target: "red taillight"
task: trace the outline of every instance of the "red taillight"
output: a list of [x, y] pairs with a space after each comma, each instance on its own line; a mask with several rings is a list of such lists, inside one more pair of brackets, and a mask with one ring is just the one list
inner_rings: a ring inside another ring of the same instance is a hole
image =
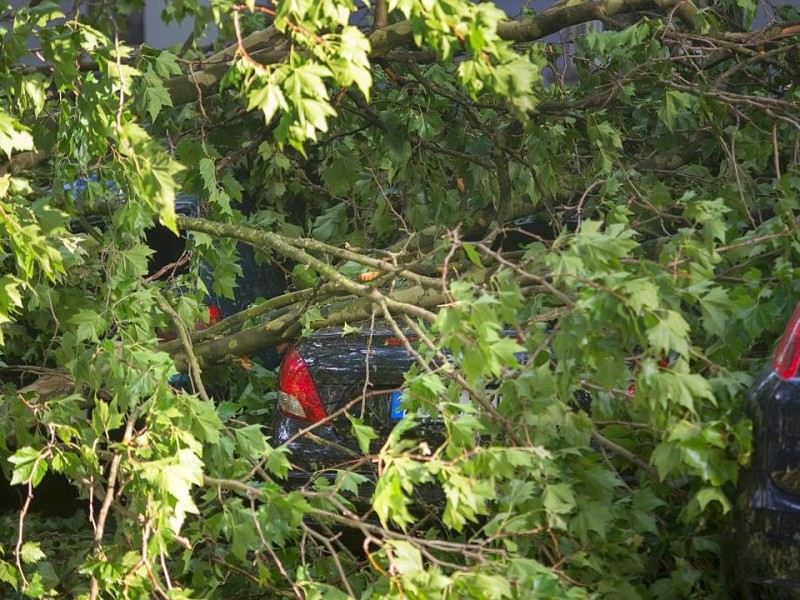
[[406, 341], [398, 337], [392, 336], [386, 338], [384, 344], [390, 347], [399, 347], [404, 346], [405, 342], [414, 343], [416, 340], [416, 336], [410, 335], [406, 337]]
[[221, 319], [222, 315], [220, 308], [216, 305], [208, 305], [209, 323], [212, 325], [216, 323]]
[[290, 417], [310, 422], [317, 422], [327, 417], [322, 405], [313, 380], [305, 362], [296, 349], [291, 349], [285, 356], [280, 369], [279, 378], [278, 409], [283, 413]]
[[800, 304], [798, 304], [774, 353], [772, 362], [775, 372], [783, 379], [789, 379], [796, 376], [800, 362]]

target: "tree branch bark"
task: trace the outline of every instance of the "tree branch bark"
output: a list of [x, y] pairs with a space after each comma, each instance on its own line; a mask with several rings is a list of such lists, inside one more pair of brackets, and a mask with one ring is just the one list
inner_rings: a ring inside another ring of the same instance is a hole
[[[214, 364], [253, 354], [259, 351], [297, 337], [301, 328], [301, 315], [294, 311], [261, 325], [246, 329], [228, 336], [194, 345], [194, 353], [200, 365]], [[310, 328], [315, 330], [369, 319], [373, 310], [373, 300], [369, 298], [359, 298], [320, 307], [320, 318], [312, 321], [308, 324]], [[398, 303], [423, 309], [433, 308], [445, 302], [443, 294], [439, 291], [418, 286], [407, 287], [393, 292], [393, 300]], [[178, 371], [185, 372], [188, 368], [188, 362], [181, 352], [183, 348], [177, 348], [173, 353]]]
[[[233, 238], [258, 247], [267, 248], [313, 269], [332, 283], [337, 285], [344, 291], [357, 296], [371, 299], [375, 302], [385, 301], [387, 306], [398, 313], [406, 314], [432, 322], [436, 316], [429, 311], [415, 305], [398, 301], [391, 297], [385, 296], [376, 288], [356, 282], [338, 272], [333, 266], [313, 256], [300, 247], [301, 243], [271, 232], [265, 232], [244, 226], [238, 226], [178, 215], [176, 221], [179, 227], [192, 231], [199, 231], [220, 237]], [[401, 270], [398, 274], [403, 275]]]
[[374, 14], [374, 29], [381, 29], [386, 27], [388, 22], [387, 0], [377, 0], [375, 5]]
[[599, 19], [603, 16], [610, 16], [627, 13], [659, 10], [663, 11], [676, 12], [690, 27], [694, 28], [697, 9], [691, 1], [675, 0], [598, 0], [575, 3], [568, 2], [562, 6], [554, 7], [537, 15], [517, 21], [505, 22], [498, 26], [497, 33], [503, 39], [516, 42], [530, 42], [557, 32], [566, 27], [577, 25]]

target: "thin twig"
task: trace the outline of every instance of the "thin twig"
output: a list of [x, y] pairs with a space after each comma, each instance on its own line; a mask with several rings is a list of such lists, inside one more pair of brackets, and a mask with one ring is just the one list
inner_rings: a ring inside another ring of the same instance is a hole
[[[114, 454], [110, 467], [104, 499], [98, 514], [93, 540], [93, 547], [96, 557], [101, 558], [102, 541], [105, 531], [106, 522], [115, 496], [118, 474], [123, 455], [123, 451], [119, 448]], [[120, 446], [126, 446], [132, 438], [136, 421], [141, 409], [137, 407], [132, 413], [128, 420], [124, 434]], [[97, 600], [100, 592], [99, 583], [96, 576], [92, 575], [90, 582], [90, 591], [89, 600]]]
[[202, 380], [202, 372], [198, 361], [193, 349], [192, 343], [187, 328], [178, 314], [160, 293], [157, 292], [157, 300], [161, 308], [170, 316], [173, 321], [186, 354], [186, 360], [188, 361], [190, 374], [195, 388], [203, 401], [210, 402], [210, 398], [207, 393]]
[[333, 560], [339, 574], [340, 580], [350, 596], [356, 598], [357, 596], [351, 587], [338, 555], [331, 543], [326, 537], [315, 531], [304, 522], [301, 525], [304, 531], [309, 535], [324, 545], [328, 550], [330, 555]]

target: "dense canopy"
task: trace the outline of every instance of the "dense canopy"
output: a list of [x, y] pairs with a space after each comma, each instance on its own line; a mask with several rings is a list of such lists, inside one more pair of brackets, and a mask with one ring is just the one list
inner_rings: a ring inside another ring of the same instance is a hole
[[[367, 6], [344, 0], [284, 0], [274, 3], [184, 0], [167, 4], [165, 19], [194, 21], [196, 33], [181, 47], [164, 50], [125, 44], [125, 22], [141, 1], [77, 4], [69, 11], [35, 0], [17, 9], [0, 0], [0, 444], [7, 502], [0, 524], [0, 596], [141, 598], [320, 597], [475, 598], [702, 597], [721, 592], [720, 540], [739, 468], [750, 460], [750, 425], [740, 412], [740, 397], [773, 345], [797, 300], [800, 161], [800, 13], [789, 5], [753, 24], [757, 7], [751, 0], [694, 3], [690, 0], [561, 0], [545, 11], [508, 15], [489, 1], [380, 0]], [[274, 363], [262, 353], [327, 326], [370, 327], [378, 318], [407, 333], [419, 364], [406, 376], [406, 396], [440, 417], [446, 440], [434, 449], [415, 437], [414, 416], [406, 417], [384, 447], [370, 450], [371, 429], [353, 412], [353, 434], [380, 477], [369, 510], [349, 503], [363, 476], [346, 468], [303, 489], [283, 489], [292, 456], [265, 436], [275, 401]], [[181, 235], [190, 252], [154, 273], [146, 235], [157, 222]], [[420, 520], [409, 499], [415, 486], [433, 482], [445, 489], [446, 505]], [[240, 310], [206, 329], [209, 296]], [[270, 297], [246, 297], [248, 280], [269, 278]], [[220, 30], [213, 48], [198, 43], [210, 22]], [[464, 390], [470, 401], [451, 409]], [[186, 197], [193, 210], [175, 212]]]

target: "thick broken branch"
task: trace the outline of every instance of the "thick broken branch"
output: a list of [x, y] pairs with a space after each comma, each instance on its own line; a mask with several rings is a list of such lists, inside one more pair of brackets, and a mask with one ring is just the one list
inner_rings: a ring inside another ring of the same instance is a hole
[[[260, 351], [297, 338], [301, 331], [301, 312], [299, 307], [264, 324], [194, 345], [193, 350], [199, 367], [220, 363], [251, 355]], [[368, 320], [373, 312], [373, 300], [369, 298], [358, 298], [318, 307], [319, 316], [306, 324], [311, 330]], [[60, 398], [75, 392], [74, 380], [67, 369], [52, 369], [36, 381], [17, 392], [29, 397], [38, 404], [43, 404], [53, 399]], [[436, 290], [415, 286], [394, 291], [393, 298], [395, 302], [424, 309], [434, 308], [445, 301], [443, 294]], [[170, 343], [160, 346], [160, 350], [169, 352], [175, 360], [176, 369], [180, 372], [186, 372], [191, 368], [185, 352], [185, 344], [176, 345]], [[297, 298], [296, 294], [288, 294], [289, 298]]]
[[[252, 320], [274, 311], [280, 311], [291, 305], [312, 300], [326, 300], [335, 288], [331, 286], [323, 286], [318, 289], [312, 288], [284, 294], [264, 301], [232, 315], [205, 329], [195, 331], [191, 336], [192, 343], [197, 343], [224, 336], [230, 331], [238, 329], [248, 321]], [[162, 343], [159, 347], [162, 352], [173, 353], [179, 350], [181, 343], [178, 339]]]
[[[259, 326], [249, 328], [225, 337], [194, 345], [194, 352], [199, 364], [205, 365], [223, 362], [256, 353], [266, 348], [273, 347], [284, 341], [289, 341], [299, 336], [301, 329], [301, 315], [295, 310], [278, 318]], [[313, 330], [369, 319], [373, 311], [373, 300], [369, 298], [358, 298], [318, 308], [321, 317], [310, 321], [307, 325]], [[393, 296], [394, 303], [426, 309], [434, 308], [446, 300], [440, 291], [414, 286], [394, 291]], [[179, 347], [174, 354], [177, 369], [182, 372], [187, 370], [188, 365]]]
[[[198, 218], [187, 217], [178, 215], [176, 221], [179, 227], [193, 231], [198, 231], [220, 237], [233, 238], [257, 247], [266, 248], [280, 254], [285, 257], [303, 264], [313, 269], [333, 284], [337, 285], [344, 291], [357, 296], [371, 299], [375, 302], [384, 302], [391, 310], [431, 322], [435, 319], [435, 315], [426, 309], [385, 296], [376, 288], [356, 282], [338, 272], [335, 268], [302, 249], [299, 242], [272, 232], [266, 232], [247, 227], [220, 223]], [[393, 265], [387, 265], [386, 271], [393, 271]], [[404, 271], [400, 270], [397, 274], [402, 275]]]
[[552, 8], [537, 15], [520, 20], [501, 23], [496, 31], [502, 39], [517, 42], [529, 42], [537, 40], [557, 32], [564, 28], [600, 19], [604, 16], [611, 16], [635, 12], [654, 11], [675, 11], [690, 27], [694, 27], [694, 21], [697, 9], [691, 1], [675, 0], [602, 0], [576, 3], [570, 3]]
[[[175, 106], [198, 100], [199, 95], [212, 95], [218, 92], [220, 82], [227, 72], [238, 51], [238, 44], [234, 44], [199, 64], [201, 70], [195, 70], [191, 74], [174, 78], [166, 82], [166, 86]], [[288, 54], [291, 44], [290, 39], [276, 29], [271, 26], [264, 30], [253, 33], [242, 40], [242, 44], [246, 49], [251, 58], [263, 64], [275, 64], [283, 60]]]

